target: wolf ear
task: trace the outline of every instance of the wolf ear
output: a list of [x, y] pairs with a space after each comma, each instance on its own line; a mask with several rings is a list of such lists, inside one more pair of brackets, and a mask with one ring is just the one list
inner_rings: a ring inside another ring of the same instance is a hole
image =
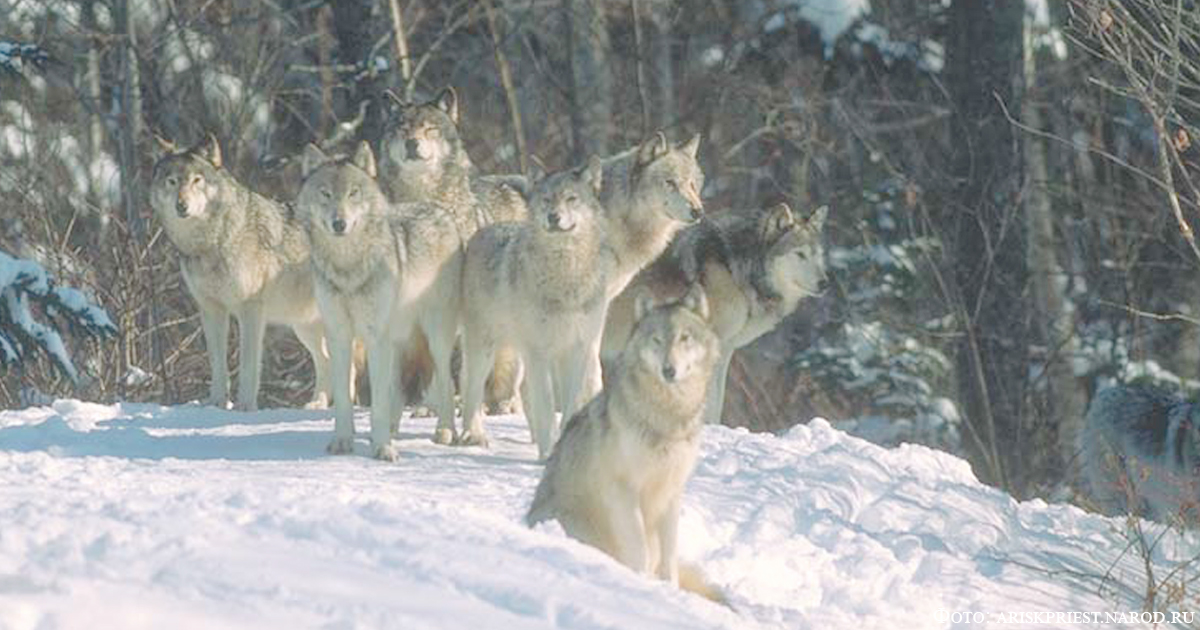
[[352, 159], [353, 164], [363, 170], [373, 179], [377, 177], [377, 169], [375, 156], [369, 144], [365, 141], [360, 141], [358, 146]]
[[684, 144], [679, 149], [687, 154], [692, 158], [696, 159], [701, 139], [700, 134], [696, 134]]
[[153, 136], [155, 143], [153, 150], [153, 155], [155, 162], [169, 155], [175, 154], [180, 152], [179, 147], [174, 143], [156, 132]]
[[459, 118], [458, 99], [456, 91], [452, 86], [447, 86], [436, 99], [436, 104], [438, 108], [447, 113], [456, 125], [459, 123]]
[[779, 203], [769, 209], [763, 220], [762, 227], [762, 233], [763, 241], [767, 243], [772, 243], [795, 226], [795, 218], [788, 204], [784, 203]]
[[806, 228], [814, 232], [818, 233], [822, 232], [828, 212], [828, 206], [823, 205], [813, 212], [813, 213], [805, 222]]
[[682, 301], [682, 305], [705, 321], [709, 320], [709, 308], [707, 299], [704, 289], [698, 284], [694, 284], [685, 295]]
[[403, 110], [407, 105], [396, 93], [389, 89], [383, 91], [384, 102], [384, 106], [387, 111], [391, 113], [395, 113]]
[[603, 183], [603, 164], [600, 158], [596, 155], [592, 155], [583, 169], [578, 174], [579, 179], [591, 186], [595, 194], [599, 196], [601, 192]]
[[669, 149], [669, 145], [665, 135], [662, 131], [658, 131], [655, 135], [642, 143], [638, 148], [636, 161], [639, 166], [643, 166], [649, 164], [667, 153]]
[[301, 161], [301, 165], [302, 177], [307, 177], [325, 163], [329, 161], [328, 156], [315, 144], [309, 143], [305, 148], [302, 154]]
[[634, 323], [639, 321], [656, 308], [657, 304], [654, 296], [650, 290], [644, 288], [636, 292], [634, 304]]
[[220, 145], [215, 135], [210, 132], [206, 136], [205, 140], [201, 144], [198, 149], [199, 155], [217, 168], [221, 168], [223, 163]]

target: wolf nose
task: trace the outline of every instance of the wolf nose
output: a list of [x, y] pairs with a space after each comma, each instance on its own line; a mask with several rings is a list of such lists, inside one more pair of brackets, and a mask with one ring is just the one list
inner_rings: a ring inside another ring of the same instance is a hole
[[552, 212], [547, 215], [547, 221], [551, 227], [558, 227], [561, 223], [561, 217], [559, 213], [555, 212]]
[[676, 375], [676, 371], [673, 365], [667, 364], [662, 369], [662, 374], [665, 380], [669, 381], [667, 382], [673, 381]]
[[693, 222], [701, 220], [703, 216], [702, 208], [696, 207], [691, 207], [691, 218]]
[[346, 229], [346, 222], [340, 218], [336, 218], [331, 223], [331, 227], [333, 231], [337, 234], [343, 234]]
[[405, 143], [405, 147], [407, 158], [411, 160], [420, 159], [419, 144], [415, 139], [407, 139]]
[[183, 199], [179, 199], [175, 205], [175, 209], [180, 217], [186, 217], [188, 212], [188, 208], [187, 204]]
[[818, 291], [823, 293], [829, 289], [830, 283], [829, 279], [826, 277], [824, 277], [819, 280], [818, 285]]

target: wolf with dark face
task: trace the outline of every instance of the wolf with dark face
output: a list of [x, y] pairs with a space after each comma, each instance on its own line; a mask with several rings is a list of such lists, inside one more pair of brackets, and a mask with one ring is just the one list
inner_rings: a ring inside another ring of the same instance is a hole
[[606, 365], [614, 362], [632, 332], [635, 295], [644, 290], [661, 299], [679, 298], [696, 285], [709, 297], [711, 325], [721, 341], [721, 352], [708, 393], [707, 422], [720, 423], [727, 372], [734, 351], [776, 327], [804, 298], [818, 294], [826, 276], [822, 235], [827, 210], [823, 207], [804, 218], [797, 218], [785, 203], [757, 215], [725, 212], [684, 230], [659, 259], [640, 273], [610, 305], [601, 356]]
[[329, 405], [329, 361], [313, 287], [310, 244], [302, 224], [286, 207], [257, 194], [238, 182], [224, 167], [219, 142], [210, 134], [202, 143], [184, 151], [165, 141], [160, 141], [166, 154], [155, 165], [150, 188], [150, 203], [179, 254], [184, 282], [199, 308], [211, 370], [209, 405], [224, 406], [228, 399], [229, 376], [226, 351], [230, 316], [237, 318], [240, 332], [238, 409], [256, 410], [261, 370], [264, 329], [267, 323], [289, 325], [314, 359], [315, 377], [313, 405]]

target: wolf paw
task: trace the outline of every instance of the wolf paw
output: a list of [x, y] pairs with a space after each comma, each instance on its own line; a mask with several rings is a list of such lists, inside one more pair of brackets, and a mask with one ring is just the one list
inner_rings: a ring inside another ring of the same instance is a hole
[[452, 429], [438, 428], [433, 432], [432, 441], [435, 443], [443, 445], [451, 445], [455, 443], [457, 439]]
[[234, 408], [236, 411], [247, 412], [253, 412], [258, 410], [257, 402], [238, 402]]
[[480, 432], [476, 432], [466, 431], [456, 440], [455, 444], [459, 446], [472, 446], [489, 447], [489, 442], [486, 433]]
[[352, 435], [348, 437], [335, 437], [329, 444], [326, 449], [329, 454], [334, 455], [344, 455], [353, 453], [353, 449], [354, 439]]
[[388, 462], [395, 462], [398, 458], [398, 454], [395, 448], [389, 441], [388, 443], [375, 445], [373, 452], [373, 457], [378, 460]]

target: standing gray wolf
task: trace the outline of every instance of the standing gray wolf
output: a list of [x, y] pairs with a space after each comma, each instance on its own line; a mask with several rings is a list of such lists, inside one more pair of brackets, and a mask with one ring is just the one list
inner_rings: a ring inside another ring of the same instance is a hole
[[[523, 177], [511, 175], [480, 176], [476, 174], [460, 134], [459, 100], [453, 88], [447, 88], [431, 101], [413, 104], [403, 101], [390, 92], [385, 93], [388, 115], [380, 141], [381, 152], [380, 169], [384, 188], [391, 202], [432, 202], [440, 205], [453, 216], [463, 238], [469, 238], [478, 228], [493, 222], [523, 220], [529, 216], [525, 196], [528, 186]], [[487, 393], [489, 408], [517, 405], [509, 399], [515, 397], [515, 384], [519, 379], [521, 364], [506, 352], [501, 352], [494, 367], [495, 378], [489, 378]], [[428, 355], [424, 352], [424, 339], [414, 339], [404, 363], [404, 382], [410, 397], [416, 397], [430, 374]]]
[[696, 135], [682, 145], [672, 148], [660, 131], [637, 148], [632, 164], [621, 160], [605, 174], [606, 182], [602, 198], [606, 212], [607, 230], [620, 264], [610, 281], [610, 297], [619, 293], [638, 272], [662, 253], [680, 229], [701, 219], [704, 210], [700, 194], [705, 179], [697, 161], [700, 136]]
[[[681, 572], [677, 557], [677, 529], [682, 492], [697, 459], [702, 426], [705, 391], [720, 351], [718, 338], [708, 325], [707, 301], [701, 291], [689, 292], [683, 301], [655, 308], [653, 298], [643, 292], [635, 302], [635, 327], [622, 353], [613, 381], [569, 421], [546, 466], [525, 521], [531, 526], [546, 519], [557, 519], [568, 535], [598, 548], [634, 570], [680, 585]], [[682, 586], [716, 599], [711, 588], [703, 587], [694, 570], [685, 570]]]
[[547, 457], [557, 433], [556, 406], [568, 417], [576, 407], [590, 368], [598, 363], [599, 344], [606, 311], [608, 279], [618, 262], [608, 245], [601, 218], [602, 210], [597, 197], [602, 181], [602, 164], [594, 156], [584, 168], [552, 174], [539, 181], [530, 198], [530, 221], [498, 223], [481, 228], [468, 242], [463, 280], [463, 308], [464, 318], [462, 379], [464, 431], [462, 443], [487, 444], [480, 416], [483, 384], [497, 348], [514, 348], [525, 366], [524, 407], [541, 459]]
[[457, 92], [447, 87], [436, 99], [425, 103], [409, 104], [387, 91], [389, 113], [380, 142], [381, 157], [380, 169], [385, 190], [392, 201], [419, 201], [440, 203], [453, 215], [464, 236], [469, 237], [476, 229], [492, 222], [522, 220], [528, 216], [523, 192], [526, 187], [520, 176], [478, 176], [466, 151], [459, 130], [460, 119]]
[[261, 370], [264, 328], [267, 323], [288, 324], [312, 356], [315, 372], [313, 405], [326, 406], [329, 402], [329, 361], [314, 291], [309, 242], [302, 223], [287, 208], [244, 187], [222, 165], [222, 154], [216, 138], [210, 135], [196, 147], [182, 151], [159, 139], [166, 154], [155, 164], [150, 191], [151, 204], [180, 255], [182, 274], [187, 288], [198, 306], [211, 368], [209, 404], [223, 407], [228, 399], [227, 341], [231, 314], [239, 320], [240, 364], [237, 408], [245, 410], [256, 410]]
[[411, 334], [418, 328], [427, 340], [433, 363], [433, 396], [439, 419], [437, 431], [453, 433], [454, 413], [450, 358], [459, 323], [459, 283], [461, 279], [462, 241], [452, 218], [434, 204], [390, 204], [376, 181], [376, 165], [372, 150], [362, 142], [352, 159], [331, 160], [312, 144], [306, 148], [303, 163], [305, 179], [296, 203], [308, 219], [312, 242], [316, 294], [330, 343], [335, 411], [335, 436], [328, 449], [333, 454], [352, 453], [354, 432], [349, 390], [353, 339], [362, 339], [367, 349], [371, 391], [371, 439], [374, 458], [393, 461], [397, 455], [391, 443], [393, 413], [399, 415], [403, 402], [394, 381], [395, 364]]
[[734, 351], [771, 330], [794, 311], [800, 299], [817, 294], [825, 276], [822, 233], [827, 211], [823, 206], [805, 219], [797, 219], [786, 204], [779, 204], [756, 216], [727, 212], [685, 229], [662, 256], [640, 273], [610, 305], [601, 354], [606, 366], [614, 362], [632, 333], [635, 295], [646, 290], [660, 299], [678, 298], [697, 283], [710, 299], [711, 325], [721, 340], [721, 351], [708, 392], [706, 421], [720, 423], [728, 368]]
[[1082, 465], [1090, 494], [1102, 512], [1110, 515], [1131, 512], [1164, 522], [1176, 519], [1191, 523], [1200, 521], [1200, 406], [1151, 388], [1118, 384], [1100, 391], [1093, 400], [1086, 415], [1082, 438]]

